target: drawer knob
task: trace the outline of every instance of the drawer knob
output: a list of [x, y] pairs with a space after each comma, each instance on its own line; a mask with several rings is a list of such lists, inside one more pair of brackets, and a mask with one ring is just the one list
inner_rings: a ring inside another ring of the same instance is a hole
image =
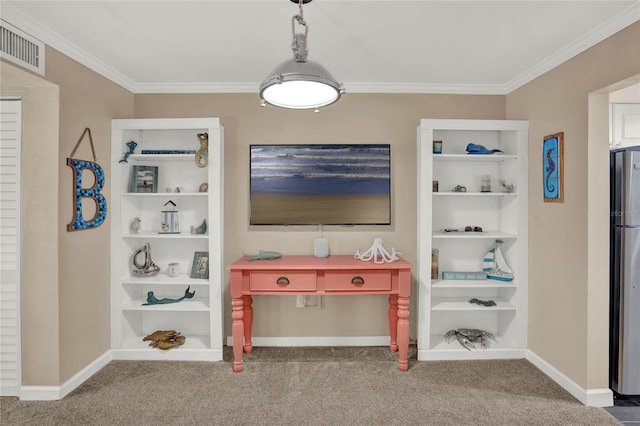
[[362, 277], [358, 276], [354, 276], [351, 281], [352, 284], [357, 285], [361, 285], [365, 283], [364, 279]]
[[290, 282], [288, 278], [283, 276], [284, 277], [279, 277], [276, 282], [277, 284], [282, 285], [286, 285], [290, 284]]

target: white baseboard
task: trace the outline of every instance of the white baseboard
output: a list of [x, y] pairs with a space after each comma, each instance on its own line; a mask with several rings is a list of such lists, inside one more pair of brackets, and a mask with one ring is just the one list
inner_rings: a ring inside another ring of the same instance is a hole
[[63, 398], [83, 383], [111, 361], [113, 358], [110, 350], [95, 360], [60, 386], [22, 386], [19, 395], [21, 400], [58, 400]]
[[526, 359], [532, 363], [582, 403], [587, 406], [604, 407], [613, 406], [613, 392], [609, 389], [585, 389], [578, 385], [554, 367], [537, 355], [529, 350], [527, 350]]
[[156, 349], [144, 350], [136, 349], [111, 349], [112, 360], [138, 360], [161, 361], [223, 361], [223, 349], [192, 350], [180, 348], [180, 350], [172, 351], [163, 351]]
[[[252, 347], [307, 347], [330, 346], [388, 346], [390, 343], [390, 336], [327, 336], [313, 337], [298, 336], [294, 337], [252, 337]], [[227, 336], [227, 346], [233, 346], [233, 341], [232, 336]]]
[[433, 350], [419, 349], [417, 355], [418, 361], [431, 361], [435, 360], [440, 361], [470, 360], [489, 359], [521, 359], [526, 357], [526, 349], [500, 349], [496, 350], [488, 349], [480, 351], [462, 351], [458, 349], [444, 350]]

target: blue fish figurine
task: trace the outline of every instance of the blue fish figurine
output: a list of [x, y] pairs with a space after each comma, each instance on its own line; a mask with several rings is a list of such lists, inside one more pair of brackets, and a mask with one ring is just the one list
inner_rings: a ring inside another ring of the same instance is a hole
[[498, 149], [494, 149], [490, 150], [485, 147], [482, 145], [471, 143], [469, 143], [466, 148], [466, 150], [468, 154], [482, 155], [488, 155], [496, 153], [501, 153], [504, 152]]
[[277, 259], [282, 257], [282, 254], [277, 252], [260, 250], [258, 254], [253, 256], [246, 256], [247, 261], [262, 260], [270, 260]]

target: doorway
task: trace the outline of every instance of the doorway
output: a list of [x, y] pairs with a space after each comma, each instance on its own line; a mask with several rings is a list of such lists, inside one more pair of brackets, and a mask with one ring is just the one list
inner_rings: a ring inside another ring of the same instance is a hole
[[[596, 91], [589, 95], [588, 142], [588, 242], [588, 283], [590, 290], [590, 301], [604, 298], [609, 299], [609, 231], [610, 223], [609, 218], [610, 174], [609, 152], [612, 141], [611, 102], [616, 99], [616, 94], [635, 85], [640, 85], [640, 74], [634, 76]], [[591, 319], [602, 322], [606, 318], [604, 325], [600, 323], [594, 327], [609, 335], [609, 309], [604, 312], [593, 305], [588, 307]], [[609, 344], [607, 347], [597, 351], [598, 364], [609, 367]], [[620, 401], [614, 400], [615, 405]]]
[[640, 145], [640, 83], [637, 83], [613, 92], [609, 94], [610, 116], [610, 148], [615, 149], [632, 146]]

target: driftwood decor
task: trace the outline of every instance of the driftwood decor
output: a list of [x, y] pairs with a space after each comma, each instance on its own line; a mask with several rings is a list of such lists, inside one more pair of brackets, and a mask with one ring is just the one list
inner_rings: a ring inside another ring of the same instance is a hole
[[[70, 155], [67, 159], [67, 165], [73, 170], [73, 216], [71, 221], [67, 226], [67, 231], [71, 231], [84, 230], [100, 226], [105, 220], [107, 212], [107, 203], [106, 199], [100, 192], [104, 185], [105, 181], [103, 169], [98, 165], [90, 129], [85, 128]], [[88, 135], [94, 162], [90, 161], [73, 158], [77, 150], [85, 135]], [[89, 220], [85, 220], [83, 216], [83, 199], [89, 199], [94, 201], [96, 208], [95, 215]], [[87, 170], [93, 174], [94, 178], [93, 186], [86, 188], [83, 187], [83, 170]]]

